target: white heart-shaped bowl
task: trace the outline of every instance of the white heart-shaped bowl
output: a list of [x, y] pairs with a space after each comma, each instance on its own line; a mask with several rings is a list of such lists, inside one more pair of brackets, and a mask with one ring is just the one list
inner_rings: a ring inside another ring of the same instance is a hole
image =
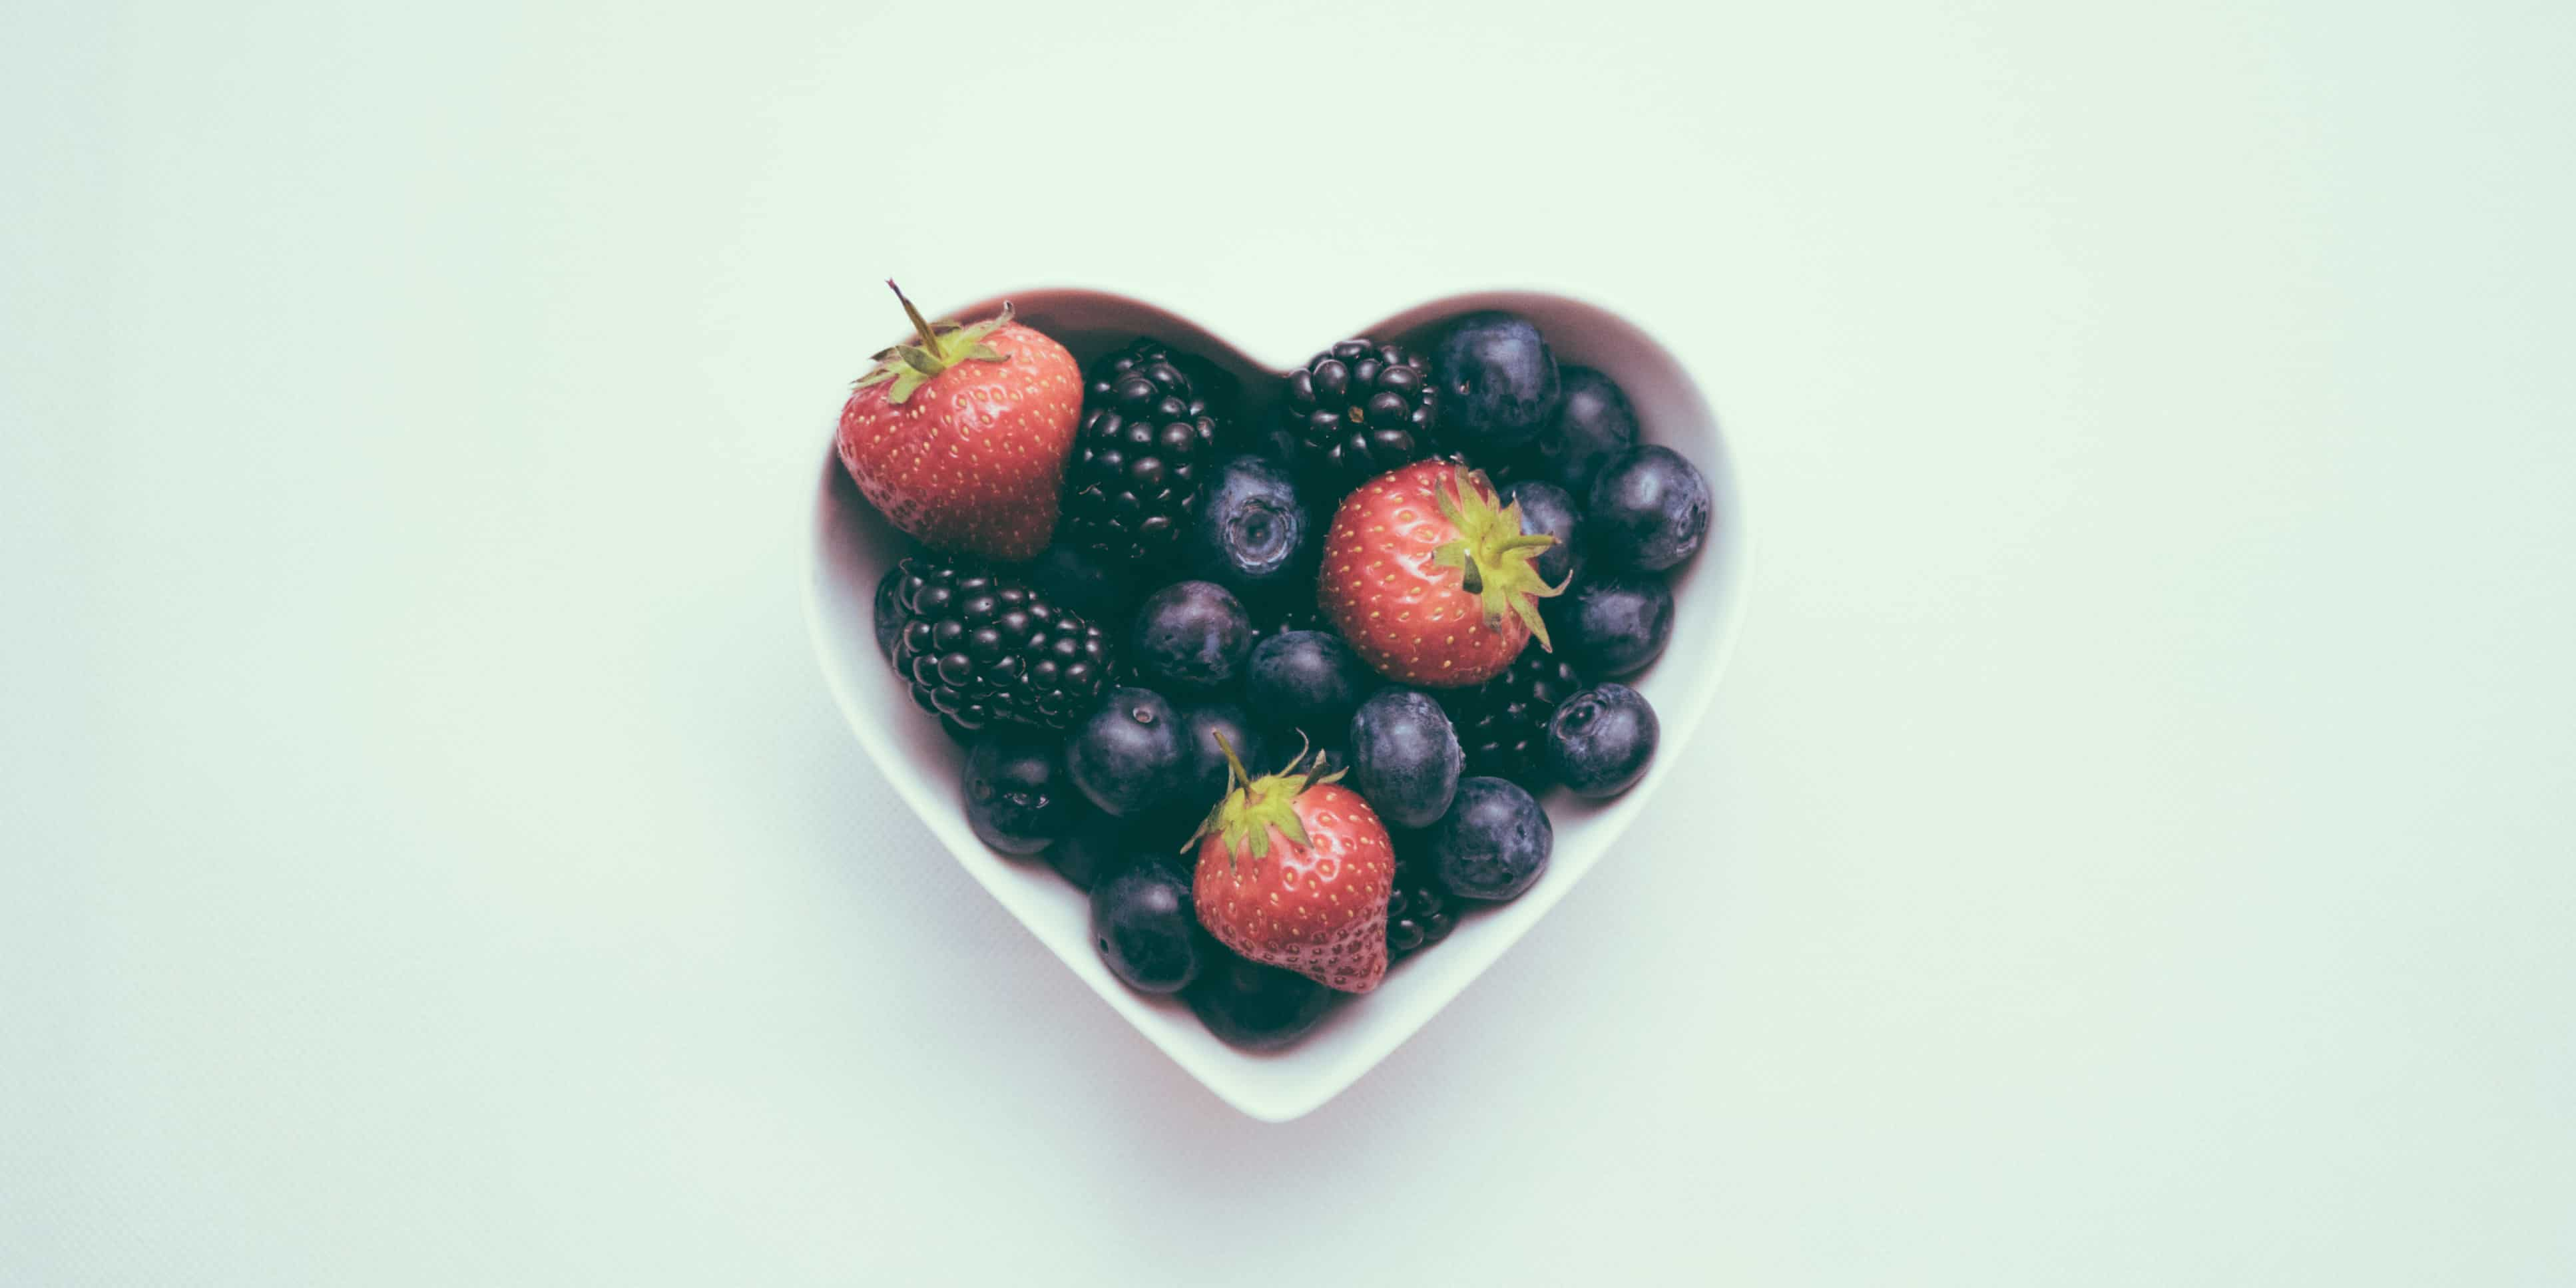
[[[1697, 383], [1677, 359], [1635, 326], [1598, 306], [1551, 294], [1508, 292], [1460, 295], [1417, 306], [1352, 334], [1417, 343], [1443, 319], [1475, 309], [1509, 309], [1540, 325], [1560, 361], [1597, 367], [1618, 382], [1631, 400], [1646, 439], [1681, 452], [1706, 474], [1714, 496], [1714, 522], [1702, 552], [1671, 574], [1677, 617], [1667, 652], [1641, 677], [1628, 678], [1659, 713], [1662, 743], [1646, 778], [1614, 802], [1588, 803], [1558, 789], [1542, 797], [1556, 830], [1551, 866], [1535, 887], [1515, 901], [1466, 915], [1446, 942], [1398, 965], [1374, 994], [1340, 1001], [1314, 1032], [1281, 1053], [1248, 1053], [1219, 1042], [1178, 999], [1136, 994], [1109, 973], [1092, 945], [1087, 898], [1038, 859], [1012, 860], [983, 847], [965, 823], [961, 784], [963, 754], [912, 701], [876, 649], [872, 624], [874, 587], [902, 548], [902, 539], [863, 500], [827, 444], [817, 493], [808, 592], [809, 627], [822, 672], [857, 738], [898, 792], [963, 867], [1116, 1011], [1226, 1102], [1259, 1120], [1286, 1121], [1311, 1111], [1353, 1083], [1423, 1025], [1575, 887], [1641, 811], [1649, 808], [1710, 703], [1743, 615], [1749, 553], [1746, 514], [1726, 444]], [[1265, 414], [1283, 368], [1255, 361], [1199, 325], [1136, 299], [1088, 290], [1045, 289], [999, 297], [932, 316], [970, 318], [992, 315], [1007, 297], [1022, 320], [1063, 343], [1084, 364], [1137, 336], [1148, 334], [1219, 365], [1244, 383], [1243, 415]], [[915, 856], [879, 855], [870, 862], [910, 862]], [[1299, 358], [1340, 335], [1298, 349]]]

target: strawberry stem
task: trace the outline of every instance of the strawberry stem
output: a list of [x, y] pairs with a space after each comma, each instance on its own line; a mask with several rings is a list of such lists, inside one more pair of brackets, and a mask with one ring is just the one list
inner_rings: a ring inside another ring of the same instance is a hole
[[933, 325], [890, 278], [886, 284], [894, 291], [916, 333], [918, 343], [899, 344], [876, 355], [874, 367], [856, 383], [856, 389], [887, 384], [887, 402], [902, 405], [925, 382], [963, 361], [1004, 362], [1007, 356], [986, 342], [987, 337], [1011, 321], [1012, 307], [1006, 302], [998, 316], [963, 327], [952, 321]]
[[1254, 860], [1267, 856], [1273, 830], [1286, 842], [1301, 849], [1311, 843], [1294, 810], [1294, 801], [1313, 786], [1338, 782], [1347, 771], [1339, 768], [1327, 774], [1320, 758], [1300, 776], [1299, 766], [1306, 756], [1303, 750], [1284, 770], [1257, 778], [1250, 777], [1229, 742], [1222, 733], [1215, 735], [1230, 767], [1230, 788], [1209, 813], [1196, 834], [1183, 847], [1184, 853], [1208, 836], [1220, 837], [1227, 858], [1229, 875], [1236, 871], [1237, 855], [1247, 849]]
[[1556, 544], [1553, 536], [1525, 532], [1519, 503], [1497, 505], [1499, 498], [1484, 475], [1461, 464], [1448, 480], [1431, 483], [1433, 501], [1458, 534], [1434, 551], [1434, 565], [1459, 569], [1462, 592], [1478, 597], [1486, 625], [1497, 626], [1508, 613], [1521, 619], [1544, 650], [1553, 648], [1534, 601], [1562, 593], [1566, 584], [1549, 586], [1534, 568], [1535, 556]]
[[1229, 788], [1249, 783], [1251, 779], [1237, 753], [1226, 736], [1221, 730], [1213, 734], [1227, 762], [1230, 775]]
[[896, 295], [924, 347], [935, 353], [938, 347], [932, 326], [891, 278], [886, 283]]

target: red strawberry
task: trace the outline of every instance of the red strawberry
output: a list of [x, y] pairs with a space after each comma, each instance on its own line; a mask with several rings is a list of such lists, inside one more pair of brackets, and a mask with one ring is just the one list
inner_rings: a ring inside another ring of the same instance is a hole
[[1057, 518], [1060, 490], [1078, 424], [1083, 387], [1077, 364], [1062, 344], [1013, 320], [1007, 304], [999, 316], [967, 326], [928, 323], [897, 288], [896, 293], [915, 328], [916, 340], [878, 353], [872, 370], [859, 380], [840, 417], [837, 454], [868, 500], [897, 528], [935, 547], [1014, 561], [1032, 558], [1046, 546]]
[[1531, 562], [1555, 538], [1523, 533], [1518, 503], [1497, 507], [1498, 497], [1483, 472], [1436, 458], [1403, 467], [1365, 483], [1341, 503], [1327, 536], [1319, 582], [1320, 605], [1362, 658], [1392, 680], [1430, 688], [1478, 685], [1505, 670], [1534, 634], [1543, 647], [1552, 647], [1535, 601], [1564, 590], [1546, 585]]
[[1392, 844], [1382, 823], [1359, 794], [1336, 783], [1343, 771], [1321, 774], [1322, 760], [1301, 774], [1294, 761], [1281, 773], [1251, 780], [1221, 734], [1233, 786], [1210, 813], [1200, 834], [1194, 884], [1194, 906], [1203, 925], [1229, 948], [1246, 958], [1296, 971], [1337, 990], [1364, 994], [1380, 984], [1387, 966], [1386, 923], [1394, 870]]

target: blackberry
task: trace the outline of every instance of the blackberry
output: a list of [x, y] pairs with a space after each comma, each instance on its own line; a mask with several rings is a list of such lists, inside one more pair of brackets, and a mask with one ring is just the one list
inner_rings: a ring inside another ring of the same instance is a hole
[[1447, 691], [1441, 695], [1464, 751], [1467, 774], [1525, 779], [1540, 762], [1545, 744], [1547, 727], [1557, 705], [1585, 687], [1579, 673], [1559, 656], [1533, 644], [1525, 648], [1503, 673], [1474, 688]]
[[1127, 375], [1158, 364], [1172, 366], [1185, 387], [1194, 389], [1196, 383], [1189, 372], [1181, 369], [1188, 361], [1151, 337], [1141, 337], [1095, 361], [1086, 373], [1086, 400], [1093, 401], [1105, 399], [1119, 380]]
[[1022, 724], [1062, 730], [1091, 708], [1109, 683], [1114, 666], [1106, 634], [1077, 614], [1058, 607], [1022, 582], [980, 567], [919, 557], [903, 560], [896, 598], [906, 617], [893, 659], [897, 671], [908, 683], [913, 700], [953, 732], [981, 730], [999, 724]]
[[1361, 338], [1339, 342], [1287, 377], [1283, 412], [1303, 463], [1311, 470], [1349, 487], [1432, 454], [1440, 398], [1425, 360], [1398, 347]]
[[1118, 563], [1169, 564], [1216, 455], [1216, 424], [1194, 382], [1165, 347], [1142, 338], [1094, 364], [1088, 375], [1084, 412], [1067, 475], [1064, 528], [1073, 544]]
[[1094, 363], [1086, 378], [1086, 393], [1092, 399], [1106, 395], [1109, 383], [1135, 369], [1165, 362], [1176, 369], [1187, 383], [1195, 400], [1203, 401], [1217, 424], [1218, 437], [1223, 441], [1240, 405], [1241, 382], [1226, 370], [1197, 355], [1179, 351], [1149, 337], [1141, 337]]
[[1391, 959], [1398, 959], [1436, 944], [1446, 937], [1455, 926], [1455, 911], [1426, 872], [1408, 863], [1399, 863], [1393, 879], [1393, 888], [1387, 912], [1387, 941]]

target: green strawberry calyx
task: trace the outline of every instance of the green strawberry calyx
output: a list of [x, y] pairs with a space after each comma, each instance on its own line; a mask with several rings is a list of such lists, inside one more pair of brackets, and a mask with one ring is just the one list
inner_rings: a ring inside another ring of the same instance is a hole
[[1007, 362], [1009, 358], [985, 342], [988, 334], [1012, 321], [1012, 307], [1006, 302], [998, 316], [967, 326], [951, 320], [930, 323], [890, 279], [886, 283], [894, 291], [915, 330], [917, 343], [902, 343], [872, 355], [875, 366], [854, 385], [859, 389], [891, 381], [886, 401], [898, 405], [905, 403], [920, 385], [963, 361]]
[[1274, 828], [1291, 846], [1302, 849], [1311, 847], [1311, 839], [1293, 809], [1296, 799], [1311, 787], [1340, 781], [1347, 768], [1325, 773], [1321, 754], [1301, 772], [1299, 765], [1307, 758], [1305, 748], [1279, 773], [1253, 778], [1248, 774], [1234, 749], [1221, 732], [1215, 736], [1229, 766], [1229, 788], [1183, 848], [1184, 853], [1212, 834], [1222, 839], [1231, 875], [1237, 856], [1247, 848], [1254, 859], [1266, 857], [1271, 847], [1270, 835]]
[[1567, 585], [1549, 586], [1535, 568], [1535, 558], [1557, 542], [1551, 535], [1524, 533], [1519, 502], [1497, 507], [1496, 497], [1482, 473], [1460, 465], [1448, 491], [1435, 481], [1431, 492], [1440, 512], [1459, 535], [1435, 548], [1431, 561], [1437, 566], [1460, 569], [1462, 590], [1479, 597], [1486, 627], [1500, 626], [1505, 611], [1516, 615], [1545, 649], [1552, 652], [1552, 645], [1535, 600], [1560, 595]]

